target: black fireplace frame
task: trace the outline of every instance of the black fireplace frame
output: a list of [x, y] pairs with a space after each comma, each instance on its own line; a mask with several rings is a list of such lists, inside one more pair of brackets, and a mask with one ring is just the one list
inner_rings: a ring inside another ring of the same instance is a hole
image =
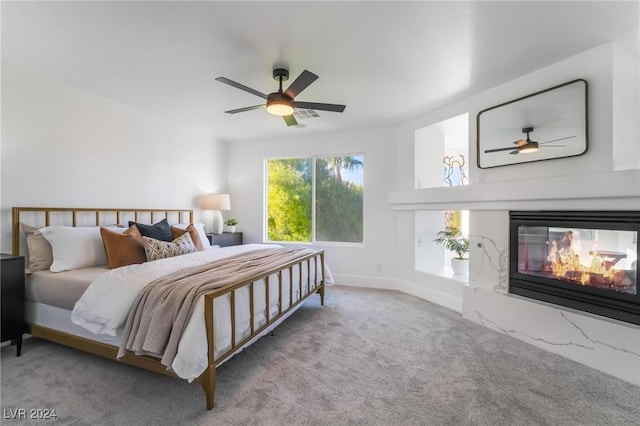
[[[640, 325], [640, 291], [635, 294], [626, 294], [562, 281], [550, 278], [518, 273], [518, 226], [535, 226], [636, 231], [640, 236], [640, 211], [510, 211], [509, 240], [510, 267], [509, 274], [509, 293], [579, 310], [634, 324]], [[636, 265], [636, 284], [638, 288], [638, 265]], [[637, 244], [635, 249], [640, 260], [640, 251]]]

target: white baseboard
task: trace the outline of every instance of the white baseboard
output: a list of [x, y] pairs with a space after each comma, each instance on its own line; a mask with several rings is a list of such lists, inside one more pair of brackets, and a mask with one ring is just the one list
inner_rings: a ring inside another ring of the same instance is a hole
[[355, 287], [372, 288], [379, 289], [398, 290], [395, 279], [375, 277], [352, 275], [346, 275], [334, 274], [334, 281], [336, 284]]
[[[334, 280], [336, 284], [355, 287], [395, 290], [400, 291], [442, 306], [460, 313], [462, 313], [462, 283], [452, 283], [452, 294], [446, 293], [418, 284], [396, 279], [364, 276], [346, 275], [334, 274]], [[456, 285], [460, 286], [459, 290]], [[454, 293], [459, 293], [459, 295], [453, 294]]]
[[[464, 285], [460, 283], [452, 283], [452, 290], [458, 290], [459, 295], [446, 293], [415, 283], [403, 281], [398, 281], [398, 290], [403, 292], [445, 307], [461, 314], [463, 309], [462, 291], [461, 287]], [[457, 288], [458, 285], [460, 289]]]

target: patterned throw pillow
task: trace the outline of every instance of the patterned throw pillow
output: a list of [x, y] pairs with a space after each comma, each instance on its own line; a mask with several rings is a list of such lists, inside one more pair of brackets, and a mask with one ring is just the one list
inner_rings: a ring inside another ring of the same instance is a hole
[[166, 258], [172, 257], [195, 252], [196, 248], [188, 232], [170, 242], [163, 241], [143, 236], [145, 252], [147, 261], [151, 261]]

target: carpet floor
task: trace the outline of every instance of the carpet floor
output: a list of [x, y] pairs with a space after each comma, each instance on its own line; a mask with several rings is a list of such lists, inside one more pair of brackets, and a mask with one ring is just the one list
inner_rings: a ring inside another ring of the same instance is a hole
[[[15, 346], [2, 346], [0, 363], [2, 424], [121, 425], [507, 425], [640, 425], [640, 388], [538, 348], [462, 319], [457, 313], [401, 292], [333, 286], [327, 289], [326, 306], [320, 306], [318, 296], [311, 297], [303, 307], [274, 331], [217, 369], [216, 408], [207, 412], [201, 386], [142, 370], [34, 338], [24, 340], [22, 357], [15, 357]], [[55, 420], [12, 419], [16, 409], [26, 409], [27, 418], [32, 409], [55, 410]]]

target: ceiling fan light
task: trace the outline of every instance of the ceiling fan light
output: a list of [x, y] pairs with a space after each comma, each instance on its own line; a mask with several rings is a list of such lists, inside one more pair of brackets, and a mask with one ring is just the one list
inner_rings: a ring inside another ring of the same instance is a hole
[[285, 94], [277, 92], [278, 93], [273, 93], [268, 96], [266, 109], [270, 114], [278, 116], [287, 116], [292, 115], [294, 111], [293, 100]]
[[288, 116], [293, 114], [294, 110], [293, 106], [290, 104], [285, 102], [279, 103], [281, 102], [275, 102], [267, 105], [267, 111], [273, 115], [280, 116]]
[[519, 152], [525, 154], [537, 152], [539, 150], [539, 146], [538, 142], [533, 141], [529, 141], [529, 142], [519, 148]]

